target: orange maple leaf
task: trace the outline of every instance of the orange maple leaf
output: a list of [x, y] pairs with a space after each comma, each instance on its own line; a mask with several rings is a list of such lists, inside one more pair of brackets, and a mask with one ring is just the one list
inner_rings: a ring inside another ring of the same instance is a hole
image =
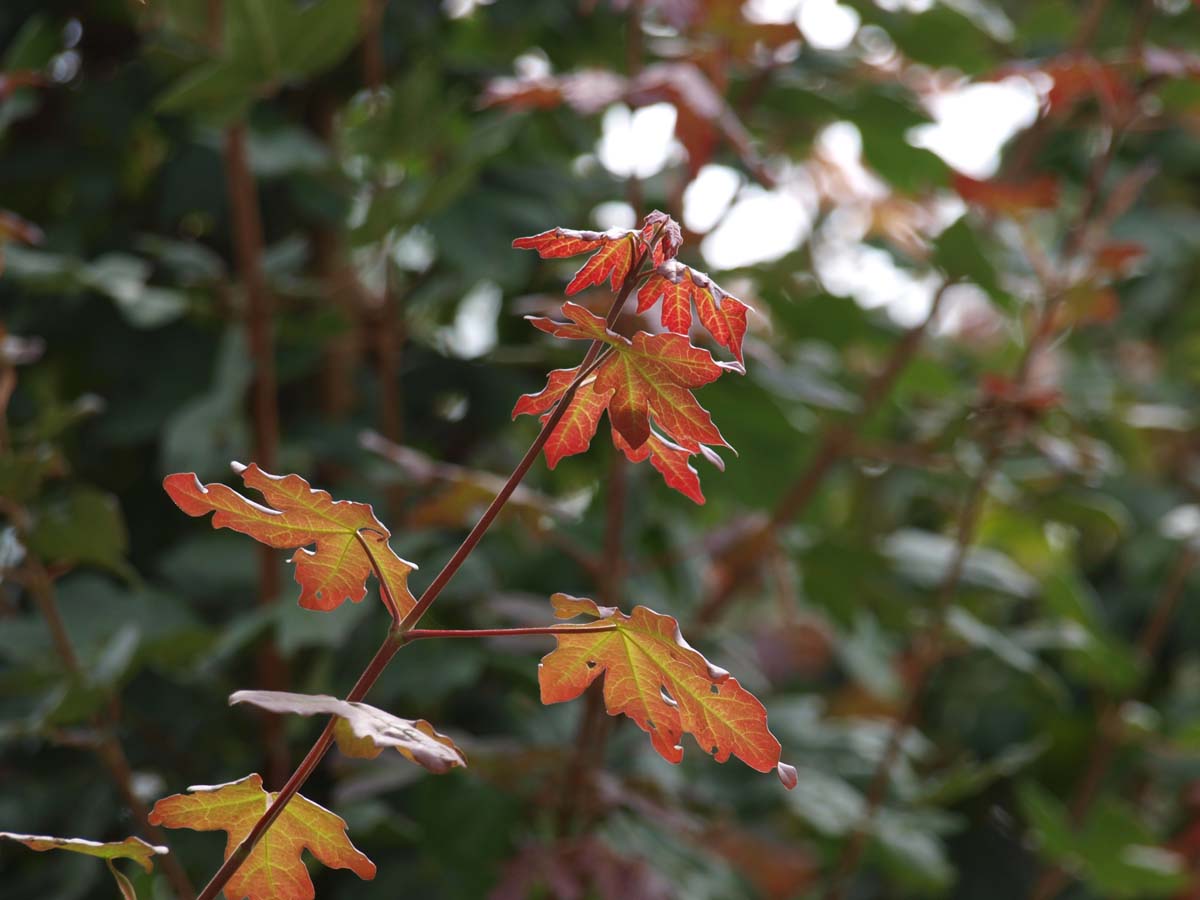
[[639, 290], [637, 311], [644, 314], [661, 298], [660, 318], [663, 327], [676, 334], [687, 335], [691, 327], [693, 302], [702, 325], [719, 344], [729, 349], [739, 361], [743, 362], [742, 345], [747, 326], [747, 305], [724, 291], [705, 274], [674, 261], [669, 260], [659, 265]]
[[[365, 881], [375, 878], [376, 865], [352, 845], [346, 833], [346, 823], [338, 816], [297, 793], [226, 884], [224, 894], [230, 900], [314, 900], [314, 888], [301, 855], [305, 848], [324, 864], [332, 868], [349, 868]], [[260, 775], [254, 774], [224, 785], [190, 787], [189, 793], [173, 795], [158, 801], [150, 813], [149, 823], [172, 828], [186, 828], [201, 831], [221, 830], [227, 832], [226, 859], [239, 846], [276, 796], [263, 790]]]
[[610, 715], [625, 714], [650, 735], [653, 746], [666, 760], [677, 764], [683, 757], [682, 734], [691, 733], [701, 748], [722, 763], [734, 755], [759, 772], [779, 771], [786, 784], [791, 773], [780, 760], [781, 745], [767, 727], [765, 707], [729, 673], [712, 665], [681, 637], [677, 620], [639, 605], [629, 617], [615, 608], [601, 608], [593, 601], [559, 593], [551, 597], [557, 618], [564, 619], [582, 615], [613, 624], [612, 631], [556, 634], [557, 648], [543, 658], [538, 669], [542, 703], [557, 703], [577, 698], [598, 677], [604, 674], [604, 701]]
[[418, 567], [394, 554], [388, 543], [390, 532], [377, 520], [368, 504], [333, 500], [325, 490], [315, 490], [299, 475], [274, 476], [253, 465], [233, 464], [247, 486], [261, 493], [271, 507], [253, 502], [222, 483], [203, 485], [193, 472], [167, 475], [163, 487], [181, 510], [194, 517], [213, 512], [213, 528], [231, 528], [272, 547], [297, 550], [292, 559], [296, 566], [295, 577], [302, 589], [299, 604], [305, 608], [328, 611], [338, 607], [345, 599], [360, 602], [366, 594], [366, 578], [377, 568], [385, 583], [381, 595], [394, 618], [400, 619], [416, 604], [407, 587], [407, 574]]

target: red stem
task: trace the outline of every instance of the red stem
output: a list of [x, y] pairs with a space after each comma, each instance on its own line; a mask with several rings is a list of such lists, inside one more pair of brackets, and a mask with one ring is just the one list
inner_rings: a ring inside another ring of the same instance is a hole
[[414, 629], [404, 633], [402, 640], [406, 643], [414, 640], [440, 638], [479, 638], [536, 635], [583, 634], [605, 632], [615, 630], [616, 624], [600, 624], [598, 625], [558, 625], [487, 629]]
[[[225, 135], [225, 164], [235, 258], [246, 293], [246, 330], [255, 379], [251, 385], [255, 460], [267, 471], [274, 471], [279, 439], [279, 418], [273, 340], [273, 302], [262, 266], [263, 234], [256, 183], [249, 165], [245, 123], [229, 126]], [[263, 715], [260, 721], [267, 752], [269, 780], [276, 781], [288, 770], [289, 761], [282, 721], [277, 716]], [[288, 665], [269, 636], [258, 654], [258, 680], [267, 690], [284, 690], [289, 682]], [[258, 549], [259, 605], [268, 607], [277, 601], [280, 588], [277, 560], [273, 549], [262, 544]]]

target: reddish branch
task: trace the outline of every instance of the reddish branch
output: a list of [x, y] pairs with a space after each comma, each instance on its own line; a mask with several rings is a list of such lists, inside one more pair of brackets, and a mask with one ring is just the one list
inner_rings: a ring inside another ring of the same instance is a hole
[[[245, 124], [240, 122], [227, 128], [225, 136], [225, 166], [236, 264], [246, 293], [245, 326], [255, 374], [251, 388], [255, 460], [269, 471], [275, 470], [279, 437], [279, 420], [273, 340], [273, 302], [262, 265], [264, 241], [256, 183], [249, 165]], [[289, 765], [283, 723], [278, 717], [263, 713], [261, 719], [265, 746], [268, 754], [268, 774], [276, 782]], [[289, 683], [288, 667], [273, 641], [269, 639], [258, 655], [259, 680], [266, 690], [285, 690]], [[278, 564], [274, 552], [265, 545], [258, 548], [259, 605], [268, 606], [277, 601], [280, 588]]]

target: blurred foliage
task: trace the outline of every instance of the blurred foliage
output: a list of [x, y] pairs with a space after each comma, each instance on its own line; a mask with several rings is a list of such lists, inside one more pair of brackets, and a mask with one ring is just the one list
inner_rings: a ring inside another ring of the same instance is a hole
[[[260, 684], [263, 647], [277, 648], [295, 691], [344, 695], [377, 643], [386, 615], [372, 600], [322, 615], [299, 609], [281, 558], [280, 602], [261, 606], [255, 549], [178, 514], [159, 486], [172, 470], [219, 479], [256, 452], [245, 264], [230, 205], [228, 134], [242, 128], [263, 221], [262, 277], [273, 301], [282, 469], [376, 508], [424, 588], [535, 434], [535, 422], [508, 420], [515, 399], [579, 357], [528, 328], [520, 314], [553, 312], [571, 268], [509, 249], [511, 239], [558, 225], [591, 229], [657, 207], [682, 218], [686, 187], [710, 164], [734, 171], [741, 195], [801, 203], [811, 224], [772, 259], [713, 274], [753, 307], [745, 379], [724, 378], [699, 395], [740, 455], [702, 473], [706, 506], [673, 494], [647, 466], [625, 467], [602, 442], [549, 472], [541, 464], [427, 619], [438, 628], [544, 624], [555, 590], [676, 615], [692, 641], [760, 696], [801, 782], [788, 794], [772, 779], [692, 753], [672, 768], [625, 724], [576, 748], [586, 704], [539, 706], [535, 665], [548, 640], [415, 642], [372, 691], [371, 704], [448, 732], [471, 767], [428, 777], [390, 753], [368, 762], [330, 755], [304, 792], [346, 818], [355, 843], [380, 865], [374, 882], [314, 871], [319, 897], [825, 897], [860, 829], [866, 851], [852, 874], [851, 897], [1026, 897], [1048, 870], [1071, 898], [1200, 896], [1200, 620], [1197, 608], [1200, 207], [1197, 203], [1200, 12], [1182, 0], [843, 1], [858, 30], [844, 48], [819, 49], [790, 21], [752, 22], [737, 0], [502, 1], [5, 0], [0, 15], [0, 409], [0, 826], [18, 832], [119, 840], [141, 828], [97, 750], [118, 737], [143, 801], [269, 769], [262, 719], [226, 696]], [[997, 174], [976, 182], [956, 173], [915, 138], [945, 92], [1019, 77], [1038, 95], [1038, 115], [1008, 142]], [[607, 109], [672, 104], [678, 149], [635, 184], [597, 159]], [[0, 847], [4, 898], [111, 898], [113, 883], [94, 860]], [[194, 882], [204, 883], [220, 862], [220, 838], [183, 831], [168, 838]], [[291, 761], [314, 739], [317, 723], [293, 716], [282, 723]], [[141, 897], [173, 897], [161, 869], [129, 874]], [[625, 493], [618, 559], [603, 557], [609, 509]], [[704, 228], [686, 217], [684, 259], [704, 269]], [[880, 396], [870, 390], [907, 340], [913, 351]], [[906, 334], [948, 276], [938, 315], [923, 331]], [[831, 134], [861, 138], [861, 159], [831, 152]], [[48, 591], [66, 628], [56, 636], [43, 616]], [[964, 501], [978, 489], [979, 504], [963, 542]]]

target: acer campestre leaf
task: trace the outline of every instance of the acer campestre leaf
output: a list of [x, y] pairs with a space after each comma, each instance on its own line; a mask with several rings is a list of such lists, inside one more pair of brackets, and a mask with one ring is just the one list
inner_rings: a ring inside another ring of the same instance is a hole
[[534, 236], [519, 238], [513, 241], [513, 247], [520, 249], [536, 249], [542, 258], [564, 258], [591, 251], [597, 252], [580, 268], [566, 288], [567, 295], [574, 294], [587, 287], [601, 285], [608, 279], [615, 291], [630, 272], [642, 244], [639, 232], [623, 229], [611, 229], [605, 232], [584, 231], [556, 228]]
[[345, 755], [358, 758], [375, 758], [386, 748], [393, 748], [411, 761], [436, 774], [442, 774], [453, 768], [467, 766], [465, 755], [450, 738], [437, 732], [427, 721], [403, 719], [364, 703], [347, 701], [325, 695], [309, 695], [285, 692], [244, 690], [233, 693], [229, 699], [231, 705], [246, 703], [274, 712], [304, 715], [330, 715], [338, 718], [335, 728], [335, 735], [339, 748]]
[[691, 327], [693, 303], [702, 325], [719, 344], [729, 349], [739, 361], [743, 362], [742, 345], [747, 326], [747, 305], [728, 294], [705, 274], [672, 260], [660, 263], [639, 290], [637, 312], [644, 313], [661, 299], [660, 319], [664, 328], [676, 334], [687, 335]]
[[78, 838], [66, 838], [38, 835], [30, 835], [0, 831], [0, 838], [20, 843], [35, 851], [62, 850], [78, 853], [108, 860], [117, 859], [131, 859], [148, 872], [153, 871], [153, 856], [164, 855], [169, 851], [166, 847], [153, 845], [137, 837], [127, 837], [123, 841], [102, 843]]
[[350, 501], [334, 501], [326, 491], [313, 489], [300, 475], [275, 476], [254, 465], [233, 464], [247, 486], [261, 493], [270, 507], [249, 500], [222, 483], [203, 485], [193, 472], [167, 475], [163, 486], [174, 502], [188, 515], [200, 516], [213, 512], [213, 528], [230, 528], [277, 549], [294, 549], [295, 579], [301, 587], [300, 606], [325, 612], [340, 606], [345, 599], [360, 602], [366, 594], [366, 579], [377, 567], [387, 585], [379, 592], [393, 617], [399, 619], [415, 605], [407, 586], [407, 574], [418, 567], [394, 554], [388, 543], [390, 532], [378, 521], [369, 505]]
[[137, 900], [132, 884], [126, 876], [115, 867], [114, 859], [132, 859], [147, 872], [153, 871], [153, 855], [164, 855], [169, 852], [167, 847], [154, 845], [134, 836], [128, 837], [122, 841], [102, 843], [84, 839], [0, 832], [0, 838], [17, 842], [35, 851], [64, 850], [104, 859], [124, 900]]
[[[345, 821], [333, 813], [297, 794], [290, 801], [225, 886], [224, 893], [228, 900], [314, 900], [314, 888], [301, 855], [305, 848], [325, 865], [332, 868], [348, 868], [364, 880], [374, 879], [376, 866], [348, 840]], [[187, 828], [200, 831], [221, 830], [227, 832], [226, 859], [233, 852], [265, 812], [275, 795], [263, 790], [261, 776], [252, 774], [241, 780], [218, 786], [192, 786], [188, 793], [173, 795], [158, 801], [148, 817], [151, 824], [174, 828]]]
[[655, 210], [645, 217], [640, 230], [614, 228], [604, 232], [555, 228], [536, 235], [514, 239], [513, 248], [536, 250], [542, 258], [564, 258], [595, 251], [566, 287], [566, 294], [572, 295], [587, 287], [602, 285], [607, 280], [615, 291], [649, 251], [654, 266], [674, 258], [682, 242], [682, 233], [678, 223], [665, 213]]
[[[614, 351], [579, 387], [545, 446], [548, 465], [553, 468], [561, 458], [587, 450], [606, 409], [614, 432], [614, 442], [634, 463], [649, 459], [670, 485], [698, 503], [704, 502], [696, 474], [686, 459], [699, 452], [720, 465], [720, 460], [707, 446], [729, 446], [704, 409], [697, 402], [690, 389], [712, 382], [727, 370], [740, 371], [740, 365], [716, 362], [708, 352], [690, 345], [684, 335], [636, 333], [631, 340], [606, 329], [604, 320], [570, 301], [562, 306], [568, 322], [557, 322], [543, 318], [531, 318], [532, 325], [548, 333], [570, 339], [600, 340]], [[548, 415], [565, 394], [579, 372], [578, 368], [551, 371], [545, 389], [520, 397], [512, 414]]]
[[682, 758], [681, 735], [691, 733], [701, 748], [723, 763], [732, 755], [761, 772], [776, 770], [789, 788], [788, 767], [780, 762], [780, 743], [767, 728], [765, 707], [727, 672], [714, 666], [682, 639], [677, 620], [639, 605], [628, 616], [613, 607], [599, 607], [594, 601], [559, 593], [551, 597], [557, 618], [565, 619], [583, 615], [616, 625], [612, 631], [573, 634], [556, 633], [557, 648], [542, 659], [538, 672], [542, 703], [558, 703], [579, 697], [596, 678], [604, 674], [604, 701], [610, 715], [625, 714], [650, 736], [654, 747], [666, 760], [677, 764]]

